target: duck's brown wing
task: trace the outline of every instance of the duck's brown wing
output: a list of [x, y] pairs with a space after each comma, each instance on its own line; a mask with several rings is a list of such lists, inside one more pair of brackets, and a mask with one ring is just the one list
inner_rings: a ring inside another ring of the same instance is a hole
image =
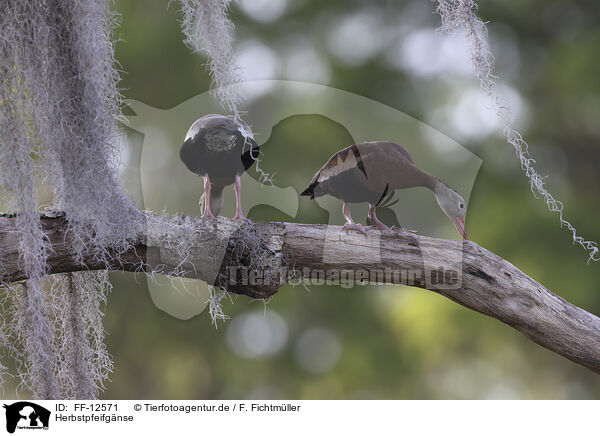
[[334, 154], [316, 174], [311, 181], [313, 184], [315, 181], [322, 182], [343, 172], [351, 169], [356, 168], [363, 172], [367, 176], [364, 167], [363, 158], [356, 143], [343, 149]]
[[409, 161], [409, 162], [414, 163], [413, 159], [407, 150], [399, 144], [394, 142], [388, 141], [376, 141], [372, 142], [365, 142], [358, 145], [364, 147], [369, 147], [376, 150], [379, 149], [387, 153], [397, 154], [403, 157]]
[[362, 172], [366, 176], [361, 154], [356, 143], [343, 149], [335, 153], [316, 173], [313, 177], [308, 188], [300, 194], [314, 199], [315, 195], [314, 188], [318, 185], [330, 179], [334, 178], [342, 173], [353, 169], [357, 169]]
[[407, 150], [397, 143], [389, 142], [369, 142], [357, 144], [366, 177], [365, 184], [371, 189], [378, 192], [383, 192], [387, 186], [387, 190], [402, 189], [417, 186], [422, 186], [425, 180], [429, 175], [418, 168], [415, 164]]
[[327, 194], [355, 202], [368, 201], [372, 204], [378, 201], [377, 195], [384, 195], [390, 190], [422, 185], [424, 173], [416, 167], [408, 151], [398, 144], [391, 142], [364, 142], [347, 147], [334, 154], [314, 176], [308, 188], [301, 194], [312, 198]]

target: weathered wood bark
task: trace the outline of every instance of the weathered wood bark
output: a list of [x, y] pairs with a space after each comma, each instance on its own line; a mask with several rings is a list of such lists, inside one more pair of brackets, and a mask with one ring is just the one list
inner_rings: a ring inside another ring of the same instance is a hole
[[[508, 262], [471, 241], [452, 241], [421, 236], [413, 232], [402, 230], [384, 232], [369, 230], [367, 237], [354, 232], [346, 233], [336, 226], [283, 223], [243, 223], [222, 217], [212, 220], [177, 215], [165, 218], [176, 227], [194, 229], [174, 234], [168, 225], [150, 226], [133, 239], [131, 248], [108, 263], [98, 261], [90, 254], [85, 257], [84, 265], [75, 264], [71, 255], [66, 221], [62, 218], [43, 217], [42, 223], [52, 249], [48, 264], [49, 274], [90, 269], [110, 269], [130, 271], [151, 270], [167, 273], [175, 273], [223, 285], [229, 291], [257, 298], [269, 297], [287, 280], [303, 276], [319, 283], [326, 279], [330, 282], [379, 281], [385, 283], [402, 283], [435, 291], [464, 306], [497, 319], [511, 326], [533, 341], [600, 374], [600, 318], [566, 301], [532, 279]], [[0, 264], [5, 282], [26, 279], [20, 265], [14, 216], [0, 216]], [[255, 281], [251, 270], [271, 271]], [[186, 257], [182, 263], [182, 246]]]

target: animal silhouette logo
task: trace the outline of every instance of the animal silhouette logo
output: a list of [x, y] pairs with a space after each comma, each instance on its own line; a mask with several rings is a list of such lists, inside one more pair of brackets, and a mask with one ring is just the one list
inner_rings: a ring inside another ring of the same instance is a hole
[[8, 405], [4, 405], [6, 417], [6, 428], [8, 433], [14, 433], [17, 428], [22, 429], [48, 429], [50, 416], [51, 412], [45, 408], [34, 403], [25, 401], [21, 401]]
[[[339, 226], [345, 223], [339, 199], [325, 195], [312, 201], [299, 196], [318, 168], [317, 163], [324, 162], [342, 147], [373, 140], [389, 140], [403, 145], [422, 169], [439, 177], [461, 193], [467, 201], [482, 161], [469, 150], [422, 122], [400, 111], [364, 97], [318, 84], [274, 80], [246, 82], [245, 86], [251, 96], [244, 108], [244, 120], [251, 128], [261, 152], [259, 167], [270, 175], [272, 183], [262, 184], [262, 175], [253, 167], [241, 175], [243, 190], [242, 213], [253, 221], [323, 223], [329, 224], [324, 240], [319, 242], [323, 255], [323, 264], [332, 265], [338, 263]], [[171, 108], [159, 109], [135, 100], [127, 100], [127, 124], [120, 170], [129, 182], [128, 190], [140, 206], [156, 213], [200, 215], [199, 199], [202, 193], [201, 178], [186, 169], [180, 158], [179, 151], [190, 126], [203, 115], [222, 113], [223, 109], [213, 94], [207, 92], [195, 96]], [[454, 238], [458, 236], [432, 195], [423, 195], [422, 188], [379, 193], [378, 217], [386, 226], [404, 227], [432, 237]], [[146, 279], [152, 300], [158, 308], [180, 319], [188, 319], [202, 312], [207, 307], [210, 295], [207, 283], [200, 280], [167, 277], [157, 274]], [[443, 253], [458, 274], [456, 280], [434, 284], [439, 289], [459, 289], [461, 281], [463, 240], [457, 240]], [[380, 261], [381, 232], [370, 229], [360, 242], [370, 247], [369, 255], [343, 259], [358, 264]], [[419, 245], [426, 277], [438, 274], [436, 260], [440, 255], [440, 250], [426, 245]], [[227, 246], [223, 246], [214, 252], [203, 267], [211, 284], [220, 273]], [[234, 217], [234, 188], [225, 190], [222, 216]], [[351, 205], [353, 215], [367, 217], [368, 205], [364, 203]], [[350, 165], [358, 160], [355, 153], [342, 159], [341, 166]]]

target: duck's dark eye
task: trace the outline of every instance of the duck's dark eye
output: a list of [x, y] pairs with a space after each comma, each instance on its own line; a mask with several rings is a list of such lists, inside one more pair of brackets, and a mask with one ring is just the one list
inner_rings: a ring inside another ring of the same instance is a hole
[[462, 209], [463, 209], [465, 205], [463, 204], [465, 203], [459, 203], [459, 208]]

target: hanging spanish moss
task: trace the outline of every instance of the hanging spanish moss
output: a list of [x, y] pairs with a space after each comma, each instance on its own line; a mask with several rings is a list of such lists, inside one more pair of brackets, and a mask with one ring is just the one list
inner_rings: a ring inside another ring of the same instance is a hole
[[57, 352], [57, 372], [56, 376], [64, 398], [75, 399], [85, 399], [97, 397], [113, 367], [112, 361], [104, 343], [104, 328], [102, 322], [102, 317], [108, 291], [110, 287], [107, 270], [98, 272], [70, 273], [58, 275], [53, 278], [56, 286], [51, 295], [50, 306], [53, 310], [52, 318], [56, 332], [65, 332], [61, 335], [55, 335], [55, 345]]
[[224, 321], [230, 318], [224, 313], [222, 306], [222, 300], [229, 295], [227, 291], [222, 288], [214, 286], [209, 286], [209, 291], [210, 295], [209, 302], [209, 315], [210, 315], [212, 324], [218, 329], [218, 321]]
[[119, 76], [116, 70], [111, 39], [111, 30], [116, 17], [108, 8], [109, 0], [60, 1], [44, 2], [40, 19], [46, 22], [42, 32], [36, 32], [36, 36], [31, 82], [40, 101], [35, 107], [36, 127], [47, 146], [44, 150], [55, 193], [55, 209], [65, 212], [73, 234], [75, 255], [80, 259], [84, 248], [92, 247], [101, 260], [107, 257], [106, 247], [118, 250], [124, 248], [125, 241], [135, 232], [141, 222], [141, 215], [122, 191], [117, 181], [115, 160], [118, 155], [117, 120], [121, 118], [121, 98], [117, 86]]
[[232, 44], [231, 32], [234, 27], [226, 12], [232, 0], [181, 0], [183, 17], [182, 24], [183, 31], [186, 37], [184, 41], [193, 51], [204, 55], [208, 58], [208, 66], [212, 79], [213, 90], [219, 99], [223, 107], [237, 115], [239, 106], [244, 100], [243, 90], [241, 84], [243, 77], [240, 69], [236, 66]]
[[9, 349], [16, 359], [18, 375], [21, 379], [21, 386], [32, 392], [35, 398], [42, 399], [49, 399], [60, 398], [56, 377], [57, 366], [53, 340], [53, 333], [49, 307], [46, 303], [45, 298], [40, 281], [29, 280], [26, 284], [11, 287], [13, 305], [8, 332], [11, 338], [11, 345]]
[[[20, 390], [30, 391], [35, 398], [51, 399], [55, 398], [84, 399], [96, 398], [112, 369], [112, 362], [104, 344], [104, 332], [102, 317], [108, 289], [105, 285], [106, 271], [55, 275], [46, 279], [40, 294], [30, 292], [31, 280], [26, 284], [17, 284], [4, 288], [6, 292], [2, 299], [4, 317], [0, 344], [17, 363], [17, 375], [20, 380]], [[44, 318], [40, 319], [33, 307], [41, 307]], [[42, 296], [41, 300], [36, 299], [38, 295]]]
[[437, 13], [441, 16], [442, 24], [441, 30], [445, 32], [451, 32], [458, 28], [464, 28], [469, 43], [471, 59], [482, 89], [491, 100], [504, 125], [504, 135], [508, 143], [514, 148], [522, 168], [529, 180], [531, 190], [536, 198], [541, 197], [549, 209], [558, 214], [561, 225], [566, 227], [572, 234], [573, 241], [583, 247], [589, 254], [589, 260], [600, 261], [599, 250], [597, 242], [586, 240], [578, 234], [575, 227], [563, 217], [563, 203], [555, 199], [545, 187], [544, 179], [536, 170], [534, 166], [535, 161], [528, 152], [528, 145], [519, 132], [513, 128], [513, 112], [508, 102], [496, 92], [496, 78], [493, 73], [493, 56], [490, 51], [485, 23], [476, 16], [477, 6], [476, 0], [438, 0]]
[[11, 0], [0, 3], [0, 145], [0, 187], [5, 210], [17, 213], [21, 261], [29, 279], [24, 286], [12, 286], [8, 292], [10, 322], [4, 322], [2, 336], [10, 354], [16, 358], [22, 387], [31, 391], [35, 398], [95, 398], [113, 366], [103, 343], [102, 306], [109, 285], [106, 273], [75, 273], [43, 280], [46, 270], [47, 245], [40, 223], [37, 187], [41, 178], [51, 185], [54, 195], [50, 208], [64, 212], [68, 222], [74, 258], [82, 264], [84, 251], [101, 261], [128, 248], [127, 240], [143, 225], [143, 216], [123, 193], [118, 185], [115, 161], [117, 122], [120, 118], [121, 99], [117, 87], [119, 77], [115, 67], [111, 35], [116, 16], [109, 10], [109, 0]]
[[[45, 273], [47, 250], [37, 207], [37, 194], [34, 181], [35, 159], [39, 156], [40, 146], [39, 138], [33, 133], [30, 124], [32, 113], [29, 102], [33, 94], [26, 77], [30, 67], [25, 63], [30, 56], [34, 26], [27, 15], [29, 5], [6, 2], [0, 5], [0, 27], [2, 34], [0, 41], [0, 75], [2, 82], [0, 89], [0, 143], [2, 147], [0, 158], [0, 180], [2, 188], [2, 196], [9, 210], [18, 210], [17, 221], [19, 247], [24, 270], [30, 279], [25, 286], [19, 287], [21, 291], [14, 303], [17, 310], [15, 320], [22, 329], [21, 334], [25, 358], [21, 361], [26, 370], [21, 372], [35, 388], [34, 394], [39, 398], [54, 398], [57, 394], [53, 371], [55, 357], [52, 348], [52, 331], [43, 302], [42, 278]], [[13, 322], [6, 327], [14, 327]]]

